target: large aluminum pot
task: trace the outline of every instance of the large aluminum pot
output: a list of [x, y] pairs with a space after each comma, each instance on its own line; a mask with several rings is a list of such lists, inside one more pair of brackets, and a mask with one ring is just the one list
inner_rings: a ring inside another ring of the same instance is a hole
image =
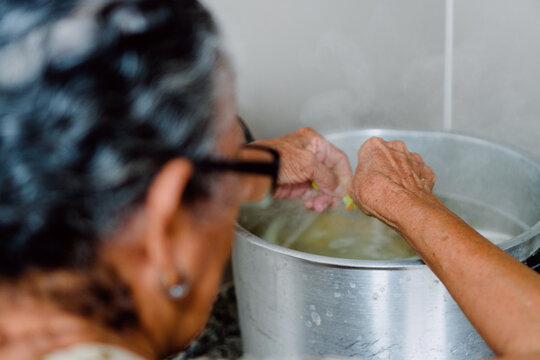
[[[244, 352], [255, 357], [308, 356], [339, 356], [372, 359], [480, 359], [493, 354], [465, 317], [444, 286], [420, 260], [380, 261], [362, 261], [319, 256], [288, 249], [269, 243], [239, 227], [233, 257], [233, 264]], [[357, 148], [370, 136], [379, 136], [387, 140], [402, 139], [411, 151], [420, 153], [437, 174], [436, 193], [457, 195], [476, 201], [522, 221], [530, 228], [518, 236], [501, 244], [504, 249], [522, 261], [532, 255], [540, 246], [540, 237], [534, 235], [540, 226], [540, 166], [517, 151], [474, 137], [442, 132], [383, 130], [360, 130], [328, 135], [328, 139], [346, 152], [354, 166]]]

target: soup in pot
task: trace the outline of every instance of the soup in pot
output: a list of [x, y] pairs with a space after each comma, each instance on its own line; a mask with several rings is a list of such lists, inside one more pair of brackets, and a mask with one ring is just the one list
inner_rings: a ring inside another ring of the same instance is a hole
[[[297, 200], [276, 200], [270, 207], [263, 209], [249, 207], [242, 210], [238, 223], [252, 233], [269, 242], [292, 249], [313, 254], [333, 257], [366, 260], [392, 260], [417, 258], [416, 253], [400, 235], [378, 220], [367, 216], [360, 209], [346, 210], [344, 206], [340, 206], [336, 209], [328, 209], [321, 214], [304, 209], [302, 201]], [[488, 239], [497, 245], [517, 235], [526, 229], [526, 225], [486, 206], [446, 196], [439, 196], [448, 207]]]

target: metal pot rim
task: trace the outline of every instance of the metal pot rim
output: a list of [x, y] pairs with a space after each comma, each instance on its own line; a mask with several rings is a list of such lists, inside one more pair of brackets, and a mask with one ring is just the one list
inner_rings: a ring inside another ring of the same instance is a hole
[[404, 134], [409, 135], [426, 135], [435, 136], [448, 139], [462, 139], [476, 144], [493, 146], [503, 152], [518, 155], [525, 162], [529, 163], [529, 165], [540, 169], [540, 158], [512, 144], [502, 142], [498, 140], [496, 141], [489, 138], [458, 131], [426, 130], [384, 129], [386, 128], [367, 128], [363, 129], [356, 129], [348, 131], [344, 131], [329, 133], [323, 133], [324, 137], [332, 142], [332, 141], [341, 137], [346, 137], [353, 136], [357, 134], [363, 134], [372, 137], [383, 137], [388, 136], [398, 138]]
[[[253, 244], [283, 255], [288, 256], [304, 261], [330, 267], [362, 269], [399, 270], [424, 269], [426, 266], [421, 259], [383, 260], [363, 260], [339, 258], [317, 255], [286, 248], [266, 241], [251, 233], [238, 224], [236, 224], [237, 234], [246, 239]], [[468, 135], [464, 133], [443, 131], [410, 130], [382, 129], [361, 129], [343, 132], [323, 134], [327, 139], [331, 141], [338, 138], [358, 134], [381, 137], [388, 136], [397, 138], [401, 135], [405, 134], [410, 135], [423, 135], [427, 134], [436, 136], [447, 139], [462, 139], [479, 144], [483, 144], [496, 147], [499, 151], [510, 153], [517, 155], [531, 166], [540, 169], [540, 163], [534, 160], [535, 158], [521, 150], [514, 147], [512, 145], [502, 144], [480, 137]], [[540, 221], [539, 221], [531, 227], [515, 237], [504, 242], [499, 246], [504, 250], [511, 253], [525, 242], [538, 235], [540, 231]]]

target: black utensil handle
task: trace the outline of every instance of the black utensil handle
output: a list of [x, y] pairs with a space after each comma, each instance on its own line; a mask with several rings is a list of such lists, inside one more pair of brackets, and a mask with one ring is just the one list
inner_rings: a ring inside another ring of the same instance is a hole
[[528, 258], [524, 263], [529, 267], [539, 273], [540, 273], [540, 249], [538, 249], [535, 253]]

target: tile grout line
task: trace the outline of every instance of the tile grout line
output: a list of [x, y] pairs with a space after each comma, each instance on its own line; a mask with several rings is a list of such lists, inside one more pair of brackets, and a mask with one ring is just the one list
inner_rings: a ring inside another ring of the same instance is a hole
[[452, 130], [453, 90], [453, 56], [454, 14], [454, 0], [446, 0], [445, 19], [445, 45], [444, 78], [444, 102], [443, 125], [444, 130]]

